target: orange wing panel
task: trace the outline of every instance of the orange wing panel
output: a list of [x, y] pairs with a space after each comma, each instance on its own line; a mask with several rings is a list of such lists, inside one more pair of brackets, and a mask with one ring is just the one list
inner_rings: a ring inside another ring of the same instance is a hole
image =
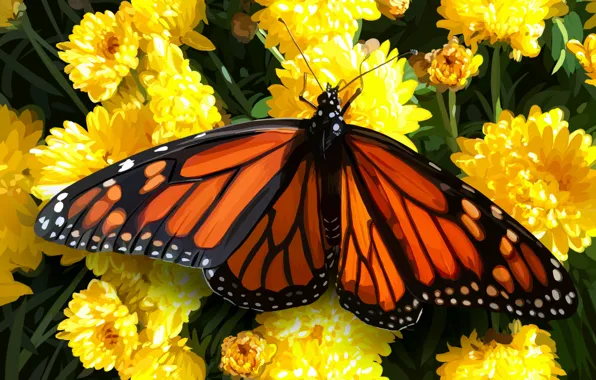
[[297, 135], [294, 131], [289, 132], [279, 131], [277, 132], [270, 132], [242, 138], [218, 145], [205, 151], [199, 153], [189, 158], [184, 164], [181, 170], [181, 176], [189, 178], [194, 178], [199, 177], [236, 167], [275, 149], [288, 142]]

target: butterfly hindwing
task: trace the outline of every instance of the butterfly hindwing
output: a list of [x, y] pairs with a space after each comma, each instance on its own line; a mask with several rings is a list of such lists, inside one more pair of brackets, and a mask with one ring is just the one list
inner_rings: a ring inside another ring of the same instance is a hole
[[374, 224], [373, 238], [377, 230], [379, 238], [389, 249], [390, 254], [407, 289], [416, 299], [439, 306], [479, 307], [514, 315], [544, 319], [559, 319], [572, 314], [577, 309], [577, 297], [570, 277], [554, 257], [534, 236], [487, 198], [454, 176], [442, 172], [440, 168], [404, 146], [376, 132], [353, 126], [351, 132], [346, 138], [347, 161], [346, 166], [352, 170], [355, 184], [363, 195], [364, 202]]
[[57, 194], [41, 211], [35, 227], [37, 234], [48, 240], [92, 252], [107, 251], [148, 256], [189, 266], [213, 267], [223, 263], [248, 235], [295, 171], [308, 151], [303, 129], [299, 128], [299, 120], [275, 119], [248, 123], [222, 128], [158, 146], [94, 173]]
[[408, 292], [404, 279], [386, 244], [380, 236], [377, 224], [373, 219], [367, 207], [351, 166], [347, 165], [343, 167], [342, 184], [342, 250], [339, 261], [337, 284], [340, 304], [346, 309], [351, 311], [367, 323], [379, 327], [393, 330], [402, 329], [416, 323], [422, 311], [422, 304]]
[[239, 307], [265, 311], [279, 310], [309, 304], [318, 299], [328, 286], [328, 278], [327, 273], [330, 263], [323, 246], [323, 237], [318, 198], [317, 175], [312, 155], [308, 155], [300, 164], [295, 172], [291, 174], [289, 184], [284, 188], [241, 246], [228, 258], [226, 262], [215, 268], [204, 269], [205, 276], [213, 291]]

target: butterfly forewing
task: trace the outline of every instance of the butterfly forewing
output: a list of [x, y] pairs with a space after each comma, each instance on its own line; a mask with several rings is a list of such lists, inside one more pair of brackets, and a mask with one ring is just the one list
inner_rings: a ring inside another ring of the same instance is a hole
[[[346, 136], [347, 164], [352, 170], [355, 184], [361, 193], [372, 223], [387, 247], [407, 289], [416, 299], [439, 306], [479, 307], [514, 315], [547, 319], [565, 318], [576, 311], [577, 299], [574, 287], [567, 273], [553, 256], [534, 236], [487, 198], [452, 175], [443, 173], [440, 168], [404, 146], [380, 134], [354, 126], [350, 135]], [[382, 277], [384, 273], [376, 272], [370, 276]]]
[[178, 140], [146, 151], [99, 171], [67, 188], [50, 200], [40, 213], [35, 229], [38, 234], [48, 240], [92, 252], [105, 251], [144, 255], [189, 266], [214, 267], [224, 262], [244, 240], [288, 181], [307, 152], [304, 133], [299, 127], [299, 120], [269, 120], [228, 127]]

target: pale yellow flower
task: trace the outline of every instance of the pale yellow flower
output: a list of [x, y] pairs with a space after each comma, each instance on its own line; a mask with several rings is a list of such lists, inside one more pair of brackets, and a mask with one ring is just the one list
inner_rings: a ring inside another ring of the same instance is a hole
[[141, 256], [133, 256], [110, 252], [86, 253], [86, 265], [88, 269], [92, 270], [94, 275], [111, 284], [117, 291], [119, 297], [125, 305], [129, 308], [130, 312], [137, 312], [140, 321], [146, 323], [145, 312], [139, 308], [144, 297], [147, 295], [149, 286], [149, 274], [152, 268], [153, 260], [147, 257]]
[[449, 43], [445, 44], [443, 48], [434, 50], [426, 54], [420, 53], [410, 58], [410, 62], [421, 82], [435, 85], [438, 91], [443, 92], [448, 89], [454, 92], [458, 91], [466, 86], [469, 80], [474, 76], [478, 75], [479, 69], [483, 62], [483, 58], [480, 54], [474, 55], [471, 50], [459, 44], [458, 38], [454, 37]]
[[86, 290], [73, 294], [73, 298], [64, 312], [67, 318], [58, 325], [59, 332], [56, 337], [64, 340], [68, 340], [74, 356], [79, 357], [85, 368], [103, 369], [109, 371], [114, 368], [121, 372], [130, 365], [131, 356], [138, 343], [137, 322], [136, 313], [130, 314], [128, 309], [120, 300], [113, 286], [106, 282], [93, 279], [89, 284]]
[[410, 5], [410, 0], [376, 0], [379, 11], [384, 15], [389, 18], [394, 20], [398, 18], [403, 17], [405, 13], [408, 9]]
[[41, 260], [43, 243], [35, 234], [33, 228], [37, 216], [38, 208], [34, 200], [29, 194], [33, 180], [31, 173], [31, 167], [35, 159], [29, 152], [37, 143], [41, 136], [43, 125], [42, 121], [38, 120], [35, 112], [27, 110], [19, 114], [5, 106], [0, 106], [0, 163], [0, 234], [0, 305], [12, 302], [22, 295], [32, 293], [31, 289], [27, 286], [13, 281], [12, 272], [19, 268], [27, 271], [37, 268]]
[[586, 83], [596, 86], [596, 34], [589, 34], [586, 38], [583, 44], [577, 40], [569, 40], [566, 48], [574, 54], [590, 79], [586, 80]]
[[155, 125], [151, 119], [144, 116], [144, 113], [137, 109], [121, 110], [112, 115], [103, 107], [98, 106], [86, 116], [87, 130], [74, 122], [66, 121], [63, 128], [52, 128], [49, 135], [46, 139], [46, 145], [41, 145], [32, 150], [39, 162], [39, 173], [36, 173], [33, 194], [40, 199], [48, 200], [66, 187], [83, 178], [95, 172], [152, 146], [150, 137]]
[[437, 27], [449, 29], [449, 39], [455, 35], [463, 35], [466, 45], [471, 45], [474, 52], [480, 42], [487, 40], [492, 44], [499, 42], [505, 42], [512, 47], [511, 57], [520, 60], [522, 56], [535, 57], [541, 52], [538, 38], [542, 36], [545, 26], [545, 20], [555, 16], [561, 16], [568, 13], [568, 7], [563, 0], [441, 0], [441, 5], [437, 10], [444, 19], [437, 22]]
[[[428, 119], [432, 116], [430, 112], [414, 104], [408, 104], [413, 95], [418, 82], [414, 80], [404, 80], [404, 67], [407, 59], [392, 60], [392, 62], [368, 74], [363, 77], [363, 92], [352, 104], [344, 116], [345, 122], [363, 127], [370, 128], [388, 135], [415, 150], [415, 144], [404, 134], [418, 130], [420, 121]], [[335, 87], [342, 79], [344, 84], [359, 75], [359, 66], [367, 55], [362, 44], [353, 45], [350, 35], [336, 37], [315, 47], [306, 49], [305, 53], [312, 68], [323, 86], [328, 83]], [[304, 73], [309, 71], [302, 57], [297, 56], [295, 60], [285, 61], [277, 72], [282, 84], [268, 87], [273, 97], [267, 103], [271, 108], [269, 114], [273, 117], [284, 117], [307, 118], [312, 117], [313, 109], [298, 99], [304, 84]], [[397, 50], [389, 51], [389, 41], [385, 41], [378, 49], [373, 51], [362, 66], [363, 72], [383, 63], [397, 55]], [[321, 91], [313, 77], [309, 74], [304, 97], [316, 104], [316, 100]], [[343, 105], [361, 84], [357, 81], [340, 94]]]
[[194, 30], [202, 20], [207, 25], [206, 8], [205, 0], [132, 0], [132, 5], [135, 10], [134, 21], [136, 28], [148, 38], [155, 34], [176, 45], [186, 44], [198, 50], [214, 50], [216, 46], [204, 36]]
[[186, 345], [187, 339], [179, 337], [168, 339], [157, 338], [155, 341], [152, 333], [146, 330], [141, 333], [141, 339], [144, 341], [139, 349], [132, 355], [131, 366], [125, 372], [121, 373], [121, 377], [129, 378], [132, 380], [148, 380], [159, 379], [182, 380], [204, 380], [206, 376], [206, 368], [204, 360], [199, 356], [191, 351]]
[[153, 141], [156, 145], [211, 129], [221, 121], [221, 116], [215, 104], [214, 91], [212, 87], [201, 83], [201, 75], [190, 68], [189, 61], [185, 59], [180, 48], [155, 35], [147, 50], [147, 55], [143, 64], [146, 69], [140, 76], [151, 98], [149, 105], [154, 119], [159, 125], [157, 129], [153, 134]]
[[387, 356], [391, 351], [389, 344], [393, 342], [396, 335], [389, 331], [370, 326], [342, 308], [332, 288], [311, 305], [260, 314], [256, 318], [261, 325], [255, 331], [263, 336], [269, 344], [277, 345], [277, 352], [263, 374], [263, 378], [280, 379], [301, 379], [307, 377], [327, 379], [380, 379], [382, 374], [381, 356]]
[[58, 53], [61, 59], [69, 64], [64, 68], [75, 88], [87, 93], [93, 102], [104, 101], [114, 95], [121, 81], [131, 70], [136, 68], [138, 64], [137, 54], [139, 39], [137, 34], [132, 27], [131, 5], [124, 1], [116, 15], [109, 11], [86, 14], [80, 24], [75, 26], [68, 42], [61, 42], [56, 46], [63, 51]]
[[194, 268], [190, 268], [162, 261], [153, 261], [153, 265], [149, 275], [149, 286], [146, 297], [142, 301], [141, 307], [147, 314], [147, 327], [153, 331], [160, 331], [164, 339], [171, 338], [179, 334], [182, 328], [183, 323], [187, 323], [190, 312], [200, 308], [202, 298], [209, 296], [212, 292], [201, 274]]
[[584, 29], [591, 29], [595, 27], [596, 27], [596, 0], [588, 0], [589, 2], [586, 7], [585, 10], [588, 12], [593, 14], [593, 16], [585, 22], [584, 27]]
[[244, 378], [255, 378], [262, 373], [266, 365], [271, 359], [276, 351], [276, 346], [272, 344], [268, 344], [266, 340], [260, 336], [250, 331], [244, 331], [234, 336], [226, 337], [222, 343], [220, 369], [226, 373], [236, 376], [241, 376]]
[[302, 0], [298, 1], [284, 0], [257, 0], [258, 3], [266, 7], [253, 15], [253, 20], [259, 22], [259, 27], [267, 31], [266, 47], [270, 48], [278, 45], [281, 52], [286, 54], [287, 59], [292, 59], [299, 53], [284, 25], [279, 21], [279, 17], [285, 21], [301, 49], [305, 49], [320, 44], [326, 37], [330, 38], [338, 34], [338, 31], [349, 34], [351, 39], [358, 27], [357, 19], [376, 20], [381, 16], [374, 0]]
[[17, 19], [17, 17], [21, 11], [23, 4], [22, 6], [24, 0], [0, 0], [0, 28], [7, 28], [11, 26], [13, 21]]
[[118, 87], [117, 92], [110, 98], [102, 102], [102, 106], [111, 113], [113, 113], [121, 109], [141, 109], [146, 102], [146, 100], [140, 87], [142, 85], [136, 81], [132, 74], [128, 74], [122, 81]]
[[459, 138], [458, 143], [462, 152], [452, 155], [452, 161], [468, 175], [464, 180], [488, 196], [536, 236], [560, 260], [566, 260], [569, 247], [581, 253], [591, 242], [591, 237], [596, 236], [596, 170], [590, 169], [596, 160], [596, 147], [592, 145], [592, 137], [581, 129], [571, 132], [562, 110], [556, 108], [544, 114], [539, 107], [533, 106], [527, 120], [523, 115], [515, 116], [509, 111], [502, 112], [497, 123], [485, 123], [483, 129], [484, 139]]
[[448, 346], [449, 352], [437, 355], [437, 360], [444, 363], [436, 372], [442, 380], [487, 379], [501, 380], [520, 379], [553, 380], [565, 375], [556, 360], [556, 345], [548, 332], [540, 329], [534, 325], [522, 326], [518, 320], [509, 325], [513, 335], [507, 339], [509, 343], [495, 341], [485, 342], [478, 339], [476, 331], [473, 331], [470, 337], [462, 336], [461, 341], [461, 348]]

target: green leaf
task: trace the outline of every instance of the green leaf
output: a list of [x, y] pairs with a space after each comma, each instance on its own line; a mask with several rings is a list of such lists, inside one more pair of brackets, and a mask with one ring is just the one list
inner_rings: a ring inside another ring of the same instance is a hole
[[273, 97], [269, 96], [258, 101], [253, 107], [251, 111], [251, 115], [253, 118], [260, 119], [268, 117], [268, 113], [270, 109], [270, 107], [265, 103]]
[[62, 351], [62, 349], [65, 343], [64, 341], [61, 341], [58, 345], [51, 357], [44, 372], [42, 378], [41, 376], [41, 380], [48, 380], [55, 363], [58, 356]]
[[[580, 17], [577, 13], [572, 11], [564, 17], [564, 21], [565, 27], [568, 33], [568, 38], [565, 42], [572, 39], [583, 41], [583, 24]], [[566, 54], [566, 58], [563, 66], [567, 73], [574, 73], [579, 66], [579, 63], [573, 54]]]
[[78, 358], [74, 358], [67, 366], [62, 369], [62, 370], [55, 379], [56, 380], [64, 380], [68, 379], [71, 374], [76, 370], [76, 368], [80, 366], [80, 359]]
[[231, 307], [228, 302], [223, 302], [220, 307], [217, 311], [215, 315], [212, 316], [202, 332], [200, 340], [203, 341], [207, 336], [211, 335], [214, 331], [216, 329], [229, 313]]
[[566, 50], [562, 49], [560, 52], [560, 55], [556, 62], [556, 63], [551, 74], [555, 74], [563, 65], [565, 61], [566, 55]]
[[445, 327], [446, 313], [445, 309], [439, 308], [434, 308], [432, 322], [426, 338], [423, 344], [421, 359], [421, 364], [423, 364], [429, 360], [435, 353]]
[[[33, 334], [31, 340], [34, 346], [38, 347], [48, 338], [46, 330], [54, 318], [63, 308], [67, 301], [71, 298], [74, 291], [84, 276], [88, 273], [87, 269], [83, 266], [81, 270], [59, 297], [56, 300], [49, 310], [44, 318], [39, 324]], [[18, 362], [21, 368], [24, 366], [32, 354], [28, 350], [23, 350], [20, 354], [19, 360]], [[52, 335], [56, 328], [55, 327], [49, 331]]]
[[27, 301], [26, 296], [18, 309], [17, 309], [7, 344], [7, 350], [5, 366], [5, 379], [19, 379], [19, 354], [21, 347], [26, 309]]

